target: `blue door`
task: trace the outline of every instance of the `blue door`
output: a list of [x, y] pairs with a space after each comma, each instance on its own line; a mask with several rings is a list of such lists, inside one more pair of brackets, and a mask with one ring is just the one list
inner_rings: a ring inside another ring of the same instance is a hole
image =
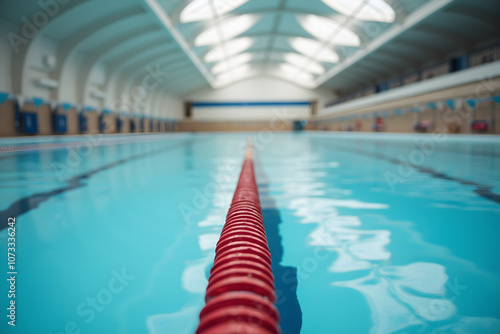
[[29, 133], [31, 134], [38, 133], [38, 114], [36, 113], [28, 113], [24, 112], [26, 113], [22, 113], [22, 125], [24, 133]]
[[66, 115], [55, 114], [54, 117], [54, 126], [57, 134], [58, 133], [66, 133], [67, 131], [67, 122]]

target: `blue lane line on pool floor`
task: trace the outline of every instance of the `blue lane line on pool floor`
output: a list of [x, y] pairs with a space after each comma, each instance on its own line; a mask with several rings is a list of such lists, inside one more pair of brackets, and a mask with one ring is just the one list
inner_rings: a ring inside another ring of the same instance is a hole
[[300, 334], [302, 323], [302, 313], [297, 294], [298, 281], [297, 276], [297, 268], [295, 267], [281, 265], [283, 257], [284, 249], [282, 243], [282, 238], [279, 231], [279, 226], [282, 222], [279, 210], [276, 208], [274, 200], [268, 192], [268, 182], [267, 177], [262, 169], [259, 165], [259, 161], [254, 158], [254, 162], [262, 210], [264, 225], [271, 255], [272, 265], [271, 265], [275, 281], [275, 288], [277, 296], [276, 306], [280, 314], [280, 326], [283, 334]]
[[87, 172], [73, 177], [66, 181], [66, 186], [49, 191], [38, 193], [19, 199], [13, 203], [6, 209], [0, 212], [0, 231], [8, 227], [8, 217], [18, 217], [38, 207], [42, 203], [50, 199], [51, 198], [66, 192], [72, 190], [82, 187], [86, 184], [83, 181], [98, 173], [129, 162], [151, 156], [173, 149], [179, 148], [185, 145], [184, 141], [181, 143], [172, 145], [122, 159]]
[[493, 187], [488, 185], [481, 184], [471, 181], [465, 179], [452, 177], [444, 173], [435, 170], [431, 168], [412, 164], [408, 162], [404, 163], [400, 160], [388, 156], [381, 153], [375, 153], [358, 148], [348, 147], [331, 144], [329, 142], [328, 146], [334, 149], [338, 149], [350, 153], [372, 157], [389, 162], [395, 165], [402, 165], [413, 168], [421, 173], [426, 174], [434, 178], [456, 182], [464, 185], [477, 187], [472, 191], [483, 198], [489, 200], [497, 204], [500, 204], [500, 194], [497, 194], [492, 191]]
[[[281, 265], [283, 254], [282, 238], [279, 233], [279, 225], [282, 221], [278, 210], [274, 208], [262, 208], [263, 219], [271, 255], [272, 265], [272, 269], [275, 280], [275, 286], [277, 297], [276, 305], [280, 314], [280, 325], [283, 334], [299, 334], [302, 326], [302, 313], [297, 296], [297, 288], [298, 284], [297, 273], [297, 268], [284, 266]], [[260, 184], [258, 189], [262, 189]]]

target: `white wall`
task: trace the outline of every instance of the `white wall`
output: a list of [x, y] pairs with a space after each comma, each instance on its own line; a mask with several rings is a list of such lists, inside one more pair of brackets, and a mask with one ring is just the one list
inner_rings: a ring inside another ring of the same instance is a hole
[[17, 32], [18, 28], [17, 26], [5, 20], [0, 19], [0, 80], [0, 92], [12, 92], [11, 72], [11, 66], [13, 51], [12, 47], [7, 36], [9, 32]]
[[310, 119], [310, 107], [306, 106], [278, 106], [274, 107], [270, 106], [268, 107], [213, 107], [193, 108], [192, 113], [192, 119], [195, 120], [219, 121], [224, 120], [267, 120], [275, 118], [288, 119]]
[[93, 91], [105, 91], [106, 75], [106, 66], [102, 63], [98, 63], [91, 70], [84, 88], [86, 90], [83, 94], [83, 105], [88, 105], [97, 106], [103, 109], [104, 105], [104, 99], [97, 98], [92, 95]]
[[161, 114], [166, 117], [170, 119], [182, 119], [184, 116], [184, 100], [172, 95], [168, 95], [163, 97], [161, 101], [161, 105], [157, 106], [157, 110], [160, 110]]
[[158, 117], [161, 116], [170, 119], [182, 119], [184, 114], [184, 101], [180, 98], [176, 96], [171, 94], [159, 91], [149, 93], [144, 103], [144, 111], [146, 115]]
[[[58, 99], [60, 101], [66, 101], [79, 104], [83, 102], [79, 99], [81, 92], [77, 92], [77, 81], [76, 81], [80, 74], [80, 68], [84, 63], [85, 59], [85, 55], [78, 52], [74, 52], [65, 60], [59, 80]], [[99, 107], [99, 105], [94, 105], [94, 107]]]
[[215, 90], [210, 88], [203, 89], [187, 96], [186, 99], [193, 101], [288, 101], [322, 100], [328, 101], [336, 96], [328, 90], [322, 89], [311, 90], [304, 88], [283, 80], [272, 77], [255, 77], [242, 81], [238, 82], [227, 87]]
[[22, 90], [24, 96], [43, 98], [47, 100], [54, 99], [56, 90], [45, 87], [38, 86], [35, 81], [42, 78], [49, 79], [51, 76], [51, 71], [45, 67], [43, 60], [45, 56], [56, 56], [56, 51], [59, 44], [53, 40], [42, 35], [37, 35], [30, 44], [23, 66], [23, 74], [21, 91]]
[[[56, 56], [61, 46], [60, 42], [50, 38], [39, 32], [34, 38], [29, 40], [28, 49], [22, 64], [22, 70], [13, 70], [14, 57], [22, 57], [21, 51], [16, 55], [8, 39], [9, 32], [19, 33], [20, 26], [0, 18], [0, 92], [5, 92], [22, 95], [26, 98], [39, 97], [47, 101], [64, 102], [87, 105], [100, 109], [105, 107], [103, 101], [90, 95], [93, 89], [98, 89], [107, 92], [115, 92], [114, 86], [119, 86], [120, 80], [112, 81], [106, 80], [110, 74], [105, 63], [99, 61], [92, 67], [87, 82], [79, 86], [79, 80], [87, 54], [78, 51], [69, 53], [66, 59], [56, 59], [57, 63], [64, 61], [62, 72], [58, 76], [54, 70], [46, 67], [44, 63], [44, 57], [49, 55]], [[141, 110], [130, 110], [151, 116], [178, 119], [183, 119], [184, 103], [182, 98], [160, 91], [148, 92]], [[39, 86], [34, 81], [41, 78], [51, 78], [59, 81], [59, 88], [53, 89]], [[21, 91], [14, 91], [12, 78], [18, 78], [21, 83]], [[146, 103], [152, 98], [156, 97], [153, 103]], [[118, 96], [124, 92], [117, 92]]]
[[[283, 80], [271, 77], [257, 77], [241, 81], [227, 87], [215, 90], [210, 88], [203, 89], [187, 96], [186, 99], [193, 102], [264, 102], [285, 101], [289, 102], [298, 101], [318, 101], [319, 106], [335, 97], [330, 91], [323, 89], [310, 90], [293, 84]], [[213, 107], [193, 108], [192, 113], [192, 118], [196, 120], [263, 120], [273, 118], [276, 112], [286, 112], [286, 118], [299, 119], [309, 118], [310, 114], [310, 107], [298, 106], [274, 107], [269, 107]]]

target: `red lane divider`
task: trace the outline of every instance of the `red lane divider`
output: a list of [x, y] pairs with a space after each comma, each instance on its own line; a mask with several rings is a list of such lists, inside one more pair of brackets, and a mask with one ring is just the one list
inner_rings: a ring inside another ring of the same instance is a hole
[[249, 144], [236, 190], [219, 240], [216, 247], [214, 264], [211, 270], [205, 300], [207, 304], [200, 313], [200, 322], [195, 334], [280, 334], [279, 321], [279, 314], [274, 304], [276, 297], [273, 274], [271, 268], [271, 256], [267, 241], [252, 160], [252, 152]]

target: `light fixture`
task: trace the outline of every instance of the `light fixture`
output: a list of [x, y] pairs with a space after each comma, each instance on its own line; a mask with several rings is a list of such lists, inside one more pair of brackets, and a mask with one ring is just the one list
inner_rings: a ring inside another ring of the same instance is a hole
[[311, 73], [318, 74], [322, 74], [326, 71], [325, 70], [319, 63], [307, 57], [294, 53], [287, 53], [284, 57], [287, 62], [299, 68]]
[[360, 39], [356, 34], [347, 28], [341, 25], [337, 22], [326, 18], [310, 14], [308, 15], [298, 17], [298, 21], [305, 30], [326, 44], [352, 46], [356, 47], [360, 45]]
[[254, 42], [254, 39], [248, 37], [240, 38], [225, 42], [211, 50], [205, 55], [204, 60], [206, 62], [213, 62], [220, 61], [232, 56], [240, 53], [246, 50], [251, 47]]
[[180, 21], [183, 23], [206, 20], [212, 19], [223, 15], [248, 2], [250, 0], [194, 0], [187, 5], [182, 11], [180, 15]]
[[39, 86], [47, 88], [54, 89], [58, 87], [59, 86], [59, 82], [56, 80], [55, 80], [48, 78], [40, 78], [35, 80], [35, 83]]
[[298, 52], [303, 54], [317, 61], [324, 62], [335, 63], [339, 63], [339, 56], [333, 51], [328, 47], [320, 42], [305, 38], [300, 37], [296, 37], [289, 40], [290, 45]]
[[212, 26], [197, 36], [194, 43], [196, 46], [200, 46], [218, 44], [237, 36], [249, 29], [258, 21], [258, 16], [247, 14], [245, 15], [236, 16], [225, 20]]
[[391, 6], [382, 0], [321, 0], [328, 6], [344, 15], [352, 17], [359, 20], [385, 22], [394, 22], [395, 18], [395, 12]]
[[106, 92], [101, 90], [95, 89], [90, 93], [93, 98], [100, 99], [104, 99], [106, 96]]

